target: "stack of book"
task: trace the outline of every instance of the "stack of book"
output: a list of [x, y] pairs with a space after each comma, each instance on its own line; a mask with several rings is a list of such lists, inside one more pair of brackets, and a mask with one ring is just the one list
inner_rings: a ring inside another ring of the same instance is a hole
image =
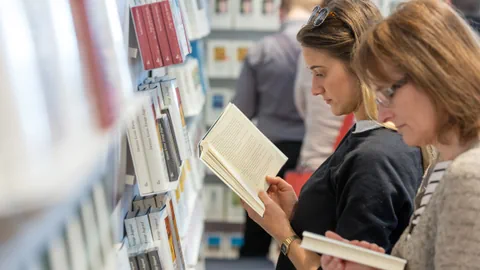
[[216, 39], [210, 39], [207, 44], [207, 58], [208, 76], [211, 78], [222, 78], [226, 79], [231, 78], [237, 78], [240, 74], [242, 66], [250, 48], [254, 45], [253, 41], [242, 40], [244, 41], [235, 40], [237, 41]]
[[180, 237], [178, 225], [181, 222], [177, 219], [178, 207], [174, 193], [171, 192], [164, 195], [158, 195], [145, 198], [133, 202], [133, 209], [128, 213], [124, 222], [128, 243], [128, 253], [131, 270], [137, 269], [141, 270], [150, 269], [165, 269], [169, 270], [180, 269], [186, 269], [186, 267], [183, 244]]
[[136, 5], [131, 7], [131, 11], [140, 52], [143, 62], [143, 66], [145, 70], [150, 70], [154, 69], [184, 62], [186, 57], [191, 51], [190, 43], [185, 26], [185, 21], [184, 14], [181, 8], [179, 0], [134, 0]]
[[155, 77], [157, 78], [147, 78], [143, 84], [138, 87], [139, 92], [147, 97], [146, 102], [142, 105], [141, 113], [131, 120], [127, 129], [127, 133], [140, 193], [143, 196], [154, 194], [163, 193], [177, 188], [183, 163], [192, 155], [191, 145], [185, 120], [180, 92], [175, 79]]
[[278, 8], [281, 0], [211, 0], [210, 8], [210, 12], [212, 20], [212, 28], [221, 30], [230, 29], [260, 31], [273, 31], [278, 29], [280, 25]]

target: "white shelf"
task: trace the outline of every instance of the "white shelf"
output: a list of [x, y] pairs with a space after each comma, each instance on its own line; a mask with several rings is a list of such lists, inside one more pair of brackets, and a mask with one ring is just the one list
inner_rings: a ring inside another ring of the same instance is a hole
[[13, 177], [12, 181], [19, 181], [23, 183], [29, 183], [24, 185], [13, 185], [7, 190], [0, 191], [0, 217], [4, 217], [31, 211], [50, 206], [60, 203], [71, 196], [71, 194], [79, 190], [84, 190], [89, 183], [87, 179], [90, 173], [102, 167], [105, 163], [106, 159], [105, 155], [113, 142], [119, 139], [126, 125], [128, 120], [136, 114], [145, 100], [145, 97], [138, 96], [134, 96], [130, 101], [120, 107], [124, 109], [118, 119], [110, 129], [106, 131], [100, 131], [84, 136], [79, 136], [73, 140], [64, 142], [54, 153], [51, 158], [41, 161], [37, 169], [32, 169], [26, 168], [26, 170], [18, 173], [18, 177]]

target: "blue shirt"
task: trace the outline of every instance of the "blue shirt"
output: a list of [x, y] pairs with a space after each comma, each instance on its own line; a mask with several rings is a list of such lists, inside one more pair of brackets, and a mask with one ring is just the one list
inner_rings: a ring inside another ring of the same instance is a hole
[[287, 141], [303, 141], [305, 129], [303, 121], [298, 112], [294, 103], [294, 87], [297, 70], [297, 62], [301, 52], [301, 47], [295, 36], [306, 21], [286, 21], [279, 32], [265, 37], [249, 51], [236, 85], [236, 94], [232, 101], [249, 119], [257, 118], [257, 126], [272, 142]]

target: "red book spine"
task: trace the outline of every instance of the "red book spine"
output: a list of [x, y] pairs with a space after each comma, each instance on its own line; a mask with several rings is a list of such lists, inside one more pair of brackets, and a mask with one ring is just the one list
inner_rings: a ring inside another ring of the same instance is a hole
[[159, 44], [164, 65], [168, 66], [172, 64], [172, 55], [164, 23], [164, 19], [162, 14], [162, 10], [161, 3], [156, 2], [151, 5], [157, 36], [158, 42]]
[[146, 31], [146, 27], [144, 19], [142, 15], [142, 11], [140, 6], [135, 6], [137, 7], [132, 7], [132, 14], [134, 21], [135, 29], [137, 36], [137, 38], [139, 45], [145, 71], [146, 70], [150, 70], [154, 68], [153, 60], [152, 55], [150, 48]]
[[163, 66], [163, 63], [159, 45], [158, 43], [157, 36], [154, 23], [152, 12], [150, 5], [145, 5], [141, 6], [142, 9], [145, 22], [146, 31], [150, 48], [152, 53], [153, 63], [154, 68], [158, 68]]
[[116, 91], [106, 79], [105, 71], [100, 56], [99, 46], [96, 46], [94, 32], [94, 30], [88, 19], [89, 16], [86, 5], [87, 5], [86, 1], [71, 0], [70, 2], [74, 19], [74, 24], [79, 44], [80, 52], [81, 52], [83, 69], [85, 72], [88, 85], [88, 90], [97, 114], [100, 127], [106, 129], [112, 125], [118, 114], [118, 108], [115, 99]]
[[168, 1], [164, 1], [160, 2], [162, 8], [162, 12], [163, 16], [169, 43], [172, 55], [172, 60], [174, 64], [178, 64], [183, 62], [183, 57], [181, 53], [179, 41], [177, 35], [176, 30], [173, 19], [173, 16], [170, 5]]

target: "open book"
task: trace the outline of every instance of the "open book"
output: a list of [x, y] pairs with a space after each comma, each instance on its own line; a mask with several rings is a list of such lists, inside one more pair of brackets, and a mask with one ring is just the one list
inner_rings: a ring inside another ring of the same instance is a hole
[[275, 145], [264, 136], [236, 106], [230, 103], [226, 108], [201, 141], [199, 147], [200, 159], [231, 189], [246, 203], [262, 217], [265, 209], [264, 205], [258, 196], [258, 192], [267, 190], [266, 176], [276, 176], [279, 171], [286, 162], [287, 158]]
[[389, 270], [403, 270], [407, 261], [403, 259], [373, 251], [360, 247], [308, 232], [304, 232], [301, 247], [308, 250], [321, 254], [329, 255], [349, 261], [380, 269]]

